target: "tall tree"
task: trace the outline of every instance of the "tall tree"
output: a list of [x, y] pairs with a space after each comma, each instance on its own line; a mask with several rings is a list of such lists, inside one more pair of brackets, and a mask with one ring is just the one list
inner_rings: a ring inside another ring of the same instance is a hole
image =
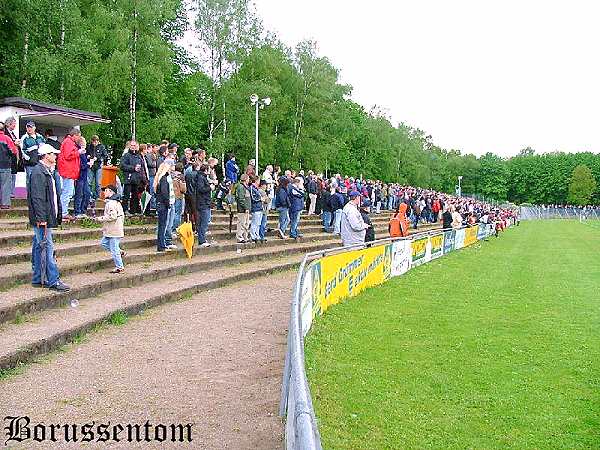
[[581, 205], [585, 205], [589, 204], [591, 198], [596, 189], [597, 185], [590, 169], [584, 165], [578, 165], [573, 171], [569, 188], [568, 201], [570, 204]]

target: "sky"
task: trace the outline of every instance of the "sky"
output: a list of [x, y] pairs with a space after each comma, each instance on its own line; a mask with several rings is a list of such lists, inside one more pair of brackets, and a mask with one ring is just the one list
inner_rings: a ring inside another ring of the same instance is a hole
[[292, 47], [305, 38], [316, 40], [320, 56], [325, 56], [341, 71], [340, 80], [353, 86], [352, 98], [368, 109], [375, 104], [388, 111], [393, 123], [404, 122], [432, 135], [434, 143], [444, 148], [480, 155], [490, 151], [502, 156], [511, 156], [529, 145], [538, 152], [561, 151], [600, 151], [599, 113], [600, 105], [600, 28], [597, 24], [600, 11], [600, 2], [577, 0], [504, 0], [500, 2], [488, 0], [369, 0], [255, 0], [256, 8], [266, 28], [276, 33], [283, 42]]
[[372, 0], [368, 1], [332, 0], [254, 0], [266, 28], [274, 32], [290, 47], [305, 38], [316, 39], [320, 55], [327, 56], [341, 72], [341, 81], [354, 87], [352, 99], [369, 109], [375, 103], [389, 111], [393, 123], [404, 122], [431, 134], [435, 143], [444, 148], [480, 155], [489, 151], [508, 157], [529, 145], [538, 152], [561, 151], [600, 151], [600, 28], [597, 24], [600, 11], [600, 2], [575, 0], [529, 0], [493, 2], [489, 0]]

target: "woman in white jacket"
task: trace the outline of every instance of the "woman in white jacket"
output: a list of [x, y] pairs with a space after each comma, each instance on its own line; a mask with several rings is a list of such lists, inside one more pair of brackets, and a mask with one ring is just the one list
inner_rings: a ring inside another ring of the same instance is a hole
[[120, 248], [120, 241], [124, 234], [124, 212], [117, 193], [117, 187], [110, 185], [103, 188], [105, 203], [104, 215], [95, 219], [103, 223], [103, 237], [101, 241], [101, 246], [110, 252], [116, 267], [109, 272], [115, 274], [122, 273], [124, 269], [122, 258], [125, 254]]

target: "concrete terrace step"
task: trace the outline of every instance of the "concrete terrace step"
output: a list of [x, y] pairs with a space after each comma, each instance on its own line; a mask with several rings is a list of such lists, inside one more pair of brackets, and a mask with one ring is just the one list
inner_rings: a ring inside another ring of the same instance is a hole
[[[28, 217], [28, 206], [17, 206], [15, 207], [11, 207], [10, 209], [0, 210], [0, 218], [13, 218]], [[102, 214], [104, 209], [103, 207], [96, 207], [96, 214]]]
[[[85, 273], [91, 273], [99, 270], [112, 268], [114, 264], [109, 253], [96, 244], [95, 246], [90, 246], [88, 251], [83, 254], [70, 255], [66, 257], [57, 257], [59, 269], [63, 280], [72, 274]], [[176, 251], [158, 253], [154, 247], [155, 239], [149, 238], [140, 246], [127, 251], [127, 255], [124, 259], [125, 264], [172, 260], [178, 258], [183, 258], [185, 254], [184, 250], [180, 248]], [[30, 282], [31, 278], [31, 263], [27, 261], [3, 265], [3, 270], [0, 274], [0, 291], [5, 290], [17, 285]], [[264, 248], [272, 248], [294, 242], [294, 240], [271, 239], [265, 243], [259, 244], [237, 244], [237, 242], [219, 242], [208, 248], [195, 248], [194, 254], [206, 255], [220, 252], [235, 251], [239, 249], [257, 245]], [[300, 241], [309, 241], [313, 242], [330, 241], [339, 242], [339, 237], [317, 231], [303, 235]]]
[[[74, 227], [74, 226], [55, 229], [53, 231], [53, 238], [56, 243], [74, 240], [97, 238], [99, 239], [102, 235], [101, 228]], [[32, 231], [16, 231], [4, 231], [0, 232], [0, 253], [5, 248], [9, 246], [16, 246], [26, 244], [30, 246], [33, 234]], [[156, 225], [147, 224], [149, 225], [129, 225], [125, 227], [125, 234], [156, 233]]]
[[[94, 253], [100, 251], [99, 241], [101, 236], [100, 231], [96, 235], [88, 237], [84, 236], [80, 239], [74, 240], [66, 240], [62, 237], [60, 238], [55, 238], [55, 250], [57, 257], [77, 255], [88, 253]], [[30, 242], [26, 241], [19, 245], [0, 248], [0, 264], [12, 264], [30, 261], [31, 255]], [[130, 229], [126, 229], [126, 234], [121, 243], [121, 249], [126, 251], [137, 248], [152, 246], [156, 246], [156, 229], [145, 230], [147, 232], [136, 234], [129, 234]], [[224, 229], [218, 230], [209, 230], [208, 239], [216, 242], [235, 240], [235, 230], [231, 233]], [[304, 235], [321, 233], [322, 227], [319, 225], [301, 226], [301, 231]], [[280, 239], [274, 230], [267, 234], [267, 238]], [[375, 224], [376, 228], [376, 232], [385, 233], [387, 230], [382, 226]]]
[[275, 254], [268, 252], [257, 253], [257, 249], [253, 250], [254, 254], [231, 257], [227, 264], [238, 264], [234, 269], [224, 268], [221, 260], [213, 257], [215, 261], [205, 261], [202, 275], [198, 276], [199, 266], [194, 266], [192, 270], [179, 273], [171, 278], [170, 284], [152, 277], [145, 279], [142, 290], [135, 284], [112, 285], [110, 290], [101, 293], [97, 292], [95, 298], [82, 298], [77, 308], [54, 309], [43, 313], [43, 320], [37, 317], [23, 323], [3, 324], [0, 329], [0, 369], [5, 369], [30, 360], [36, 356], [50, 351], [71, 340], [80, 333], [84, 332], [109, 318], [114, 312], [122, 311], [128, 314], [138, 314], [147, 308], [178, 300], [189, 295], [227, 285], [235, 282], [267, 275], [276, 271], [291, 269], [299, 263], [304, 253], [324, 249], [328, 245], [309, 243], [292, 245], [286, 252]]
[[[263, 244], [233, 244], [215, 245], [209, 248], [196, 250], [193, 259], [185, 258], [183, 249], [159, 254], [152, 249], [141, 249], [128, 252], [126, 259], [126, 273], [117, 275], [109, 274], [108, 271], [94, 272], [93, 270], [112, 267], [112, 261], [108, 252], [102, 254], [82, 255], [71, 258], [71, 262], [59, 263], [61, 274], [71, 274], [62, 278], [72, 287], [71, 292], [59, 293], [30, 286], [30, 263], [21, 263], [7, 266], [1, 279], [7, 289], [0, 293], [0, 323], [11, 320], [18, 314], [24, 314], [61, 304], [72, 298], [84, 298], [112, 288], [116, 285], [121, 286], [135, 284], [188, 272], [203, 270], [215, 264], [226, 264], [232, 262], [240, 262], [249, 257], [256, 257], [261, 255], [270, 256], [317, 243], [330, 247], [340, 244], [338, 237], [322, 233], [303, 240], [273, 240]], [[86, 286], [83, 290], [77, 286]], [[16, 286], [17, 281], [22, 284]]]

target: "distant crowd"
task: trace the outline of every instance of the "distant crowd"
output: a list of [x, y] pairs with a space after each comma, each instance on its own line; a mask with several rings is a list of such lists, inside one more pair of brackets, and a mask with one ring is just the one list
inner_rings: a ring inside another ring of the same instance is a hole
[[[199, 247], [211, 247], [207, 234], [213, 210], [228, 211], [231, 225], [236, 216], [236, 239], [239, 244], [265, 242], [267, 233], [272, 232], [280, 239], [301, 239], [300, 222], [301, 215], [320, 216], [323, 232], [337, 234], [345, 246], [376, 240], [376, 232], [369, 215], [392, 211], [385, 237], [407, 236], [410, 228], [417, 230], [420, 224], [440, 224], [445, 230], [482, 223], [494, 223], [499, 231], [511, 220], [518, 220], [516, 212], [468, 198], [457, 197], [431, 190], [337, 174], [328, 176], [308, 170], [282, 170], [279, 166], [267, 165], [259, 174], [254, 159], [241, 167], [232, 153], [219, 171], [219, 160], [207, 156], [206, 150], [186, 148], [181, 151], [178, 145], [165, 140], [158, 144], [142, 144], [132, 140], [127, 143], [119, 162], [120, 176], [103, 185], [103, 169], [109, 164], [109, 152], [96, 135], [88, 143], [75, 126], [61, 142], [47, 129], [44, 136], [37, 133], [35, 123], [26, 122], [26, 132], [20, 139], [14, 135], [15, 119], [9, 117], [0, 127], [0, 203], [3, 209], [10, 208], [15, 186], [15, 174], [21, 164], [25, 168], [30, 223], [34, 231], [32, 254], [33, 275], [32, 284], [59, 290], [69, 289], [60, 280], [53, 249], [51, 230], [64, 222], [89, 218], [103, 223], [102, 246], [111, 252], [115, 265], [113, 273], [124, 272], [123, 253], [120, 246], [126, 216], [157, 216], [157, 252], [165, 252], [177, 248], [173, 242], [180, 224], [190, 222], [196, 234]], [[278, 212], [278, 228], [269, 229], [267, 218], [271, 209]], [[105, 199], [104, 213], [96, 216], [95, 207], [98, 198]]]

